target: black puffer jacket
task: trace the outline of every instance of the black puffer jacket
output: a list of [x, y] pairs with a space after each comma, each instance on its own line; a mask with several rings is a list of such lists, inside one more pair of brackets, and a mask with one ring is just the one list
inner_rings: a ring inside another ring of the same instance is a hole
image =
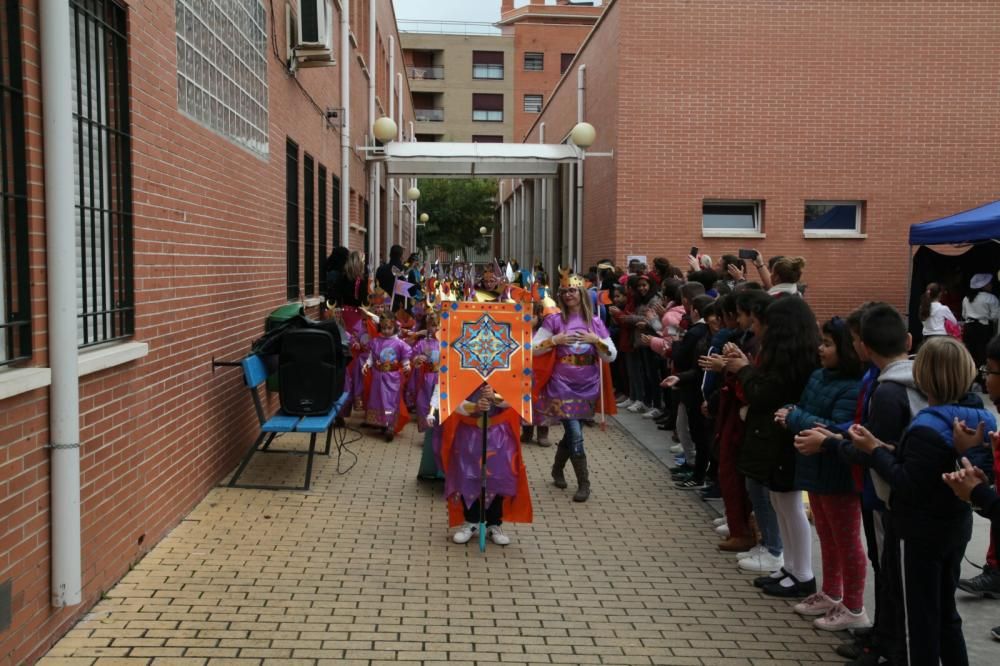
[[779, 492], [794, 490], [795, 454], [793, 434], [773, 421], [776, 410], [786, 405], [798, 402], [804, 388], [804, 381], [799, 383], [789, 382], [787, 377], [749, 365], [737, 373], [748, 408], [746, 420], [745, 440], [738, 453], [736, 465], [740, 473], [765, 485], [770, 489]]

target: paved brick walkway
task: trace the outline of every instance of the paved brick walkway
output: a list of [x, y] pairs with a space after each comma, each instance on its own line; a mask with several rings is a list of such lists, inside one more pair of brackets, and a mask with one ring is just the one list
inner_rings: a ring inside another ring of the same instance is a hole
[[[315, 664], [324, 663], [373, 665], [400, 661], [460, 664], [801, 664], [838, 661], [831, 648], [839, 638], [816, 631], [791, 611], [791, 603], [762, 597], [736, 569], [732, 557], [717, 552], [708, 510], [700, 500], [671, 486], [664, 466], [621, 429], [585, 431], [595, 493], [585, 505], [571, 502], [574, 484], [562, 492], [548, 483], [552, 449], [525, 445], [535, 511], [534, 525], [508, 525], [513, 544], [480, 552], [474, 542], [461, 547], [450, 542], [440, 485], [415, 481], [420, 452], [418, 436], [411, 426], [392, 444], [367, 437], [351, 446], [360, 456], [356, 468], [338, 476], [334, 460], [319, 459], [310, 493], [216, 489], [115, 587], [40, 663], [47, 664]], [[304, 463], [300, 457], [259, 455], [247, 473], [298, 480]]]

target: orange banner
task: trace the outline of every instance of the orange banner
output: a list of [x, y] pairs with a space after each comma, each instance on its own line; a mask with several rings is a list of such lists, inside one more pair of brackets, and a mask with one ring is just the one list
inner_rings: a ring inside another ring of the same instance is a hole
[[440, 421], [443, 422], [485, 381], [526, 421], [531, 422], [532, 353], [530, 344], [532, 337], [530, 310], [521, 304], [462, 302], [444, 303], [442, 310], [439, 337], [442, 347], [439, 379]]

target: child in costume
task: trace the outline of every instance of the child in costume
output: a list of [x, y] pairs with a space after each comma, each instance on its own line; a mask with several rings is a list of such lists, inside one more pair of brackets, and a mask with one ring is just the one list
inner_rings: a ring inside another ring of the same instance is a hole
[[503, 533], [502, 521], [531, 523], [532, 510], [525, 465], [517, 435], [519, 416], [488, 384], [482, 384], [442, 425], [440, 444], [441, 467], [445, 473], [445, 495], [449, 509], [449, 526], [460, 528], [451, 538], [458, 544], [467, 543], [478, 531], [480, 512], [483, 412], [488, 415], [487, 440], [487, 463], [486, 512], [487, 535], [497, 546], [510, 544], [510, 537]]
[[426, 335], [419, 340], [412, 348], [412, 369], [409, 386], [417, 420], [418, 431], [424, 433], [427, 429], [427, 418], [431, 413], [431, 401], [438, 378], [440, 355], [440, 343], [437, 339], [437, 333], [440, 321], [438, 313], [430, 312], [425, 316]]
[[409, 370], [412, 352], [409, 346], [398, 338], [398, 326], [394, 317], [386, 315], [381, 318], [379, 324], [380, 335], [371, 341], [371, 350], [364, 367], [366, 373], [370, 373], [371, 381], [367, 398], [366, 423], [383, 428], [386, 441], [392, 441], [394, 434], [400, 431], [408, 419], [408, 415], [402, 400], [405, 373]]

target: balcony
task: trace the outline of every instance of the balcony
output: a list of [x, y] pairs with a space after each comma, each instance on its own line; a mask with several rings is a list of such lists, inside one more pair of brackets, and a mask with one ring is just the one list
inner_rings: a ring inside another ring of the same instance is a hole
[[414, 111], [415, 120], [418, 122], [444, 122], [444, 108], [439, 108], [423, 109], [415, 108]]
[[410, 80], [416, 81], [423, 80], [444, 80], [444, 66], [407, 66], [407, 74]]

